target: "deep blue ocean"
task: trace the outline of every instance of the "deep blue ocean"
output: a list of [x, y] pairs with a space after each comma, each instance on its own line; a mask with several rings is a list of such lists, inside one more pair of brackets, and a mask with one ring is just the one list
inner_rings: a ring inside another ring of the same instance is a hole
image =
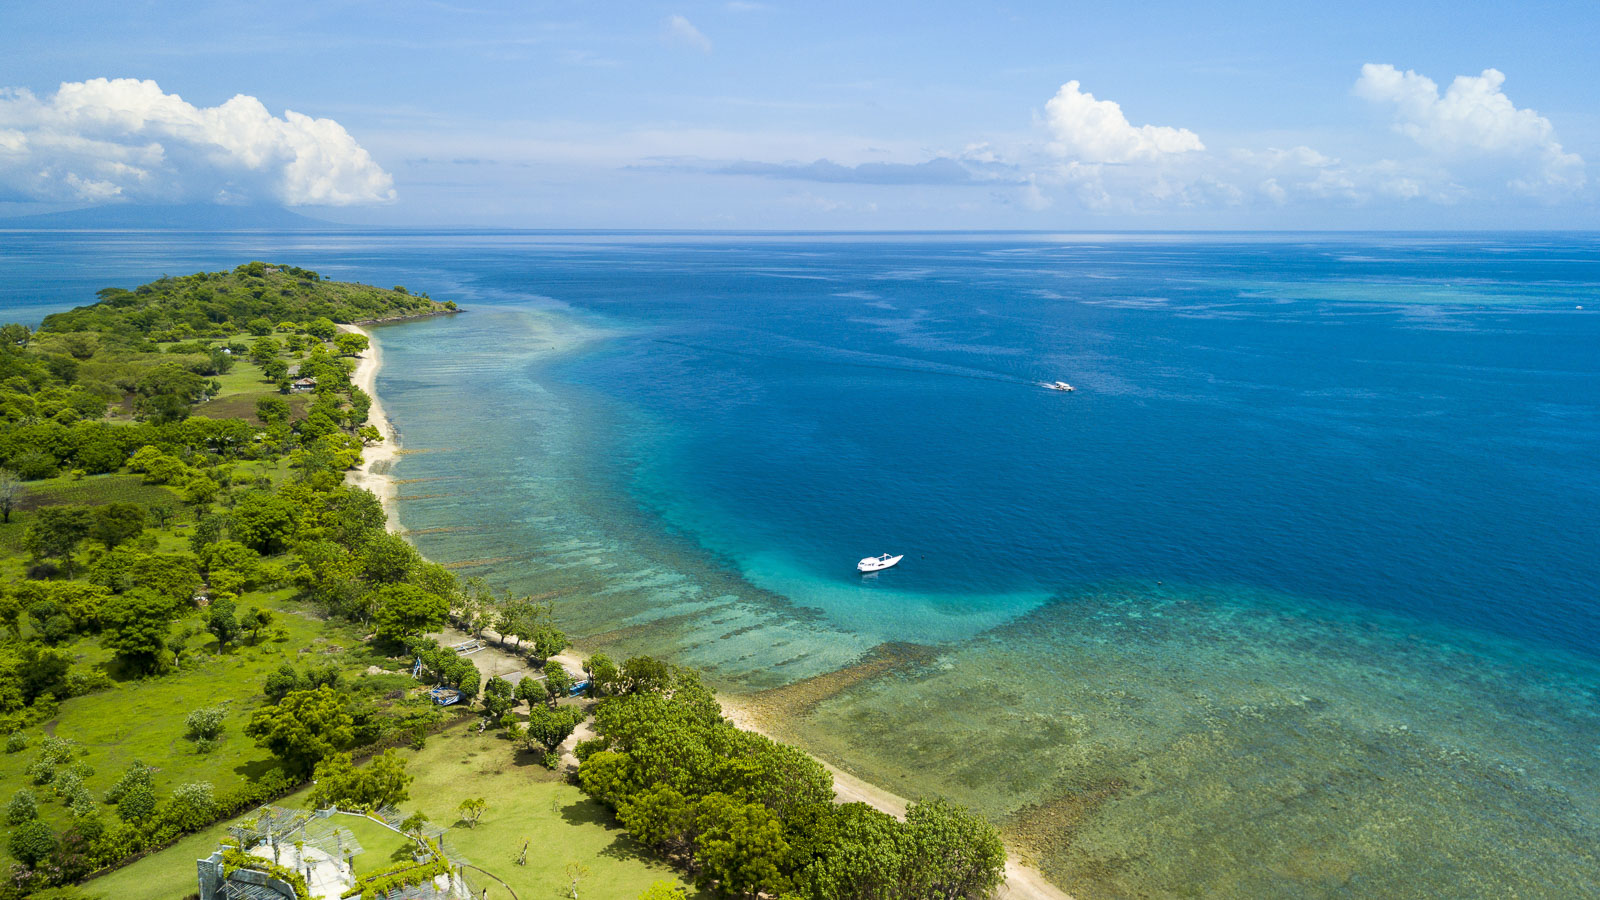
[[[41, 234], [0, 233], [0, 318], [28, 320], [92, 299], [93, 290], [262, 258], [459, 301], [468, 314], [378, 329], [385, 362], [378, 389], [402, 444], [400, 520], [427, 554], [529, 593], [554, 593], [567, 626], [594, 646], [659, 653], [701, 666], [731, 689], [769, 690], [847, 670], [866, 655], [914, 646], [917, 662], [793, 710], [793, 737], [844, 766], [906, 792], [948, 792], [994, 816], [1078, 895], [1576, 896], [1600, 885], [1600, 385], [1600, 235], [1193, 235]], [[898, 568], [864, 579], [854, 562], [881, 551], [907, 555]]]

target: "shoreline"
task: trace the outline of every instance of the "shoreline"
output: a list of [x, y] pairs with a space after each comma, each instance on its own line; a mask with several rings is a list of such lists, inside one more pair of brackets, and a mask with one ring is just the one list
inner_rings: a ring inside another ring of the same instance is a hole
[[[371, 332], [356, 324], [339, 324], [341, 330], [366, 336], [370, 347], [359, 359], [351, 380], [372, 398], [368, 419], [384, 437], [384, 442], [363, 449], [361, 465], [347, 474], [347, 482], [371, 491], [380, 499], [389, 530], [401, 534], [396, 508], [396, 486], [390, 470], [400, 451], [395, 440], [393, 427], [384, 411], [376, 389], [376, 378], [382, 362], [378, 341]], [[833, 776], [835, 801], [839, 803], [862, 802], [884, 813], [903, 820], [910, 801], [886, 789], [850, 774], [806, 751]], [[1008, 846], [1004, 880], [994, 896], [1000, 900], [1075, 900], [1072, 896], [1049, 882], [1038, 869], [1019, 860], [1014, 849]], [[724, 717], [738, 727], [777, 740], [770, 730], [765, 728], [751, 709], [740, 702], [738, 696], [719, 691], [715, 697], [723, 709]], [[581, 670], [581, 659], [574, 647], [555, 657], [565, 664]], [[441, 313], [406, 318], [431, 318]]]
[[338, 328], [344, 332], [363, 335], [368, 338], [369, 347], [358, 359], [357, 365], [351, 376], [351, 382], [371, 398], [367, 422], [373, 425], [384, 438], [380, 443], [363, 447], [361, 465], [347, 474], [347, 482], [370, 491], [378, 498], [385, 513], [387, 526], [392, 531], [400, 531], [395, 504], [396, 486], [390, 472], [394, 461], [400, 452], [392, 425], [387, 417], [376, 389], [376, 378], [382, 362], [379, 344], [371, 332], [356, 324], [338, 324]]

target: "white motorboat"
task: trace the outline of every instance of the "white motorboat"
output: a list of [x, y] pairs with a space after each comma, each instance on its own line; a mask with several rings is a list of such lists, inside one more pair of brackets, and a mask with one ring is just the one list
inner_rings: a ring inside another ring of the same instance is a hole
[[1071, 385], [1062, 381], [1055, 381], [1055, 382], [1041, 384], [1048, 389], [1066, 392], [1072, 392], [1076, 389]]
[[863, 558], [858, 564], [858, 571], [866, 573], [880, 571], [894, 566], [903, 559], [903, 554], [892, 556], [886, 553], [876, 557]]

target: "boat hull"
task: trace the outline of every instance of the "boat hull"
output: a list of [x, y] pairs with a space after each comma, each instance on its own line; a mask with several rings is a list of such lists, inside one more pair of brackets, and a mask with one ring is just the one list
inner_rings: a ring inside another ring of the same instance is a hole
[[861, 560], [858, 564], [858, 571], [865, 573], [881, 571], [897, 565], [903, 558], [903, 554], [886, 559], [874, 558], [868, 558]]

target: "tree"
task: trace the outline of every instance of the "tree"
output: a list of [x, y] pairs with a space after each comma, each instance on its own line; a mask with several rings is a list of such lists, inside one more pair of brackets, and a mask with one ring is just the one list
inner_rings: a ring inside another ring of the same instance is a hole
[[832, 775], [819, 763], [798, 748], [778, 743], [758, 734], [734, 729], [728, 733], [722, 752], [729, 757], [721, 773], [722, 790], [748, 801], [760, 803], [785, 820], [798, 808], [831, 802], [834, 794]]
[[690, 856], [699, 832], [695, 804], [670, 785], [657, 784], [632, 795], [617, 808], [618, 819], [634, 839], [646, 846], [655, 848], [670, 856]]
[[566, 863], [565, 874], [569, 882], [569, 887], [567, 895], [568, 900], [579, 900], [579, 885], [582, 878], [586, 877], [589, 873], [588, 867], [576, 861]]
[[696, 862], [700, 865], [695, 884], [703, 889], [714, 888], [733, 896], [782, 893], [789, 884], [783, 873], [792, 866], [792, 852], [781, 822], [768, 810], [759, 804], [745, 803], [723, 794], [713, 793], [702, 798], [697, 805], [697, 824], [700, 834], [697, 844]]
[[96, 508], [93, 513], [89, 536], [102, 542], [109, 549], [131, 540], [141, 534], [145, 525], [145, 510], [136, 503], [115, 502]]
[[375, 530], [362, 545], [360, 553], [361, 574], [366, 581], [375, 585], [394, 584], [407, 580], [408, 576], [421, 565], [421, 559], [417, 551], [400, 536], [383, 530]]
[[407, 637], [436, 629], [443, 625], [448, 614], [448, 602], [443, 598], [429, 593], [413, 585], [398, 584], [384, 587], [376, 593], [375, 631], [382, 638], [403, 642]]
[[486, 800], [482, 798], [469, 798], [462, 801], [458, 807], [458, 812], [469, 828], [474, 828], [487, 806]]
[[201, 401], [209, 387], [205, 379], [176, 362], [161, 364], [145, 371], [137, 383], [136, 411], [156, 425], [182, 421], [188, 416], [193, 405]]
[[543, 700], [545, 696], [543, 684], [532, 678], [524, 678], [516, 684], [514, 693], [517, 700], [527, 703], [531, 708], [535, 705], [536, 701]]
[[243, 631], [236, 616], [236, 606], [234, 601], [224, 596], [219, 596], [213, 600], [208, 609], [206, 620], [206, 629], [217, 639], [219, 652], [225, 651], [228, 645], [236, 643]]
[[671, 669], [666, 663], [647, 656], [634, 656], [624, 662], [621, 674], [622, 692], [629, 694], [641, 694], [660, 693], [666, 690], [671, 680]]
[[264, 365], [270, 361], [276, 359], [280, 349], [278, 342], [269, 337], [263, 336], [251, 344], [250, 353], [251, 359], [259, 365]]
[[32, 328], [16, 323], [11, 323], [0, 327], [0, 352], [15, 353], [27, 347], [32, 337]]
[[618, 668], [612, 660], [604, 654], [595, 654], [584, 661], [584, 668], [589, 680], [588, 696], [595, 698], [608, 696], [617, 692], [617, 685], [620, 675]]
[[486, 716], [491, 723], [499, 722], [515, 705], [512, 685], [498, 676], [490, 678], [484, 686], [482, 700]]
[[70, 575], [72, 568], [72, 555], [80, 544], [89, 534], [92, 523], [91, 511], [88, 507], [52, 506], [39, 509], [27, 529], [24, 538], [24, 547], [37, 558], [61, 558], [63, 570]]
[[795, 876], [795, 895], [806, 900], [875, 900], [912, 896], [901, 891], [901, 872], [905, 865], [903, 826], [892, 817], [859, 802], [837, 806], [827, 802], [812, 808], [815, 814], [803, 817], [806, 821], [790, 824], [791, 840], [808, 842], [803, 854], [813, 859]]
[[412, 814], [402, 821], [400, 826], [400, 830], [408, 835], [417, 836], [421, 834], [428, 821], [427, 816], [419, 811]]
[[905, 822], [907, 845], [900, 882], [910, 895], [921, 897], [948, 898], [989, 897], [1003, 880], [1006, 855], [1000, 836], [992, 824], [957, 805], [937, 797], [932, 800], [911, 804]]
[[294, 502], [278, 495], [261, 491], [252, 491], [243, 495], [233, 510], [231, 522], [234, 535], [240, 542], [263, 554], [275, 554], [285, 549], [298, 526], [301, 512]]
[[574, 682], [560, 661], [552, 659], [546, 662], [544, 668], [544, 686], [549, 704], [554, 707], [559, 699], [567, 696]]
[[315, 786], [309, 798], [312, 807], [321, 808], [337, 805], [349, 808], [371, 810], [401, 803], [409, 798], [409, 786], [414, 779], [407, 772], [405, 759], [391, 749], [373, 758], [365, 767], [354, 768], [349, 753], [338, 753], [319, 762], [315, 768]]
[[332, 339], [338, 330], [334, 322], [326, 317], [319, 317], [305, 324], [306, 333], [325, 341]]
[[546, 754], [552, 754], [569, 737], [586, 716], [582, 711], [574, 707], [564, 707], [553, 709], [537, 706], [530, 709], [525, 735], [530, 748], [534, 746], [541, 747]]
[[205, 475], [197, 474], [187, 480], [183, 488], [183, 499], [185, 503], [197, 508], [207, 506], [215, 500], [220, 490], [220, 485], [213, 479]]
[[240, 617], [240, 626], [249, 633], [250, 640], [253, 644], [259, 641], [260, 633], [271, 625], [274, 620], [274, 613], [270, 610], [250, 606]]
[[130, 671], [139, 674], [149, 674], [160, 670], [166, 662], [165, 655], [170, 627], [171, 607], [167, 600], [147, 589], [139, 588], [125, 594], [121, 602], [104, 611], [104, 631], [101, 644], [112, 650], [120, 664]]
[[539, 660], [547, 660], [568, 647], [570, 643], [565, 633], [546, 622], [536, 626], [529, 638], [531, 644], [530, 657]]
[[275, 396], [265, 396], [257, 400], [255, 407], [256, 417], [264, 424], [268, 425], [287, 421], [291, 413], [289, 403], [281, 397]]
[[22, 480], [16, 473], [8, 469], [0, 468], [0, 524], [9, 524], [11, 513], [20, 503], [26, 491]]
[[354, 739], [353, 721], [342, 697], [327, 686], [314, 689], [289, 692], [277, 705], [257, 709], [244, 732], [279, 759], [291, 776], [304, 777], [311, 774], [317, 762], [347, 747]]
[[348, 357], [358, 355], [369, 348], [369, 339], [365, 335], [353, 333], [340, 333], [335, 336], [333, 340], [338, 355]]

